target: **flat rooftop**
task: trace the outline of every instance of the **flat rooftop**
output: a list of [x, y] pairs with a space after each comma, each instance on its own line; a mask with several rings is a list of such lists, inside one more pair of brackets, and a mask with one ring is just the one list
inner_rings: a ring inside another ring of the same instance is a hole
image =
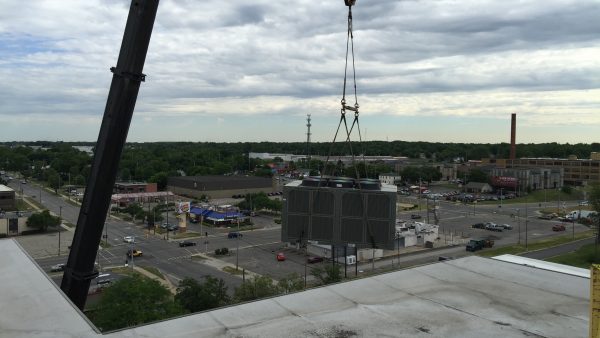
[[[526, 265], [474, 256], [470, 256], [309, 290], [297, 293], [219, 309], [110, 333], [104, 337], [370, 337], [376, 336], [397, 337], [543, 337], [588, 337], [589, 278]], [[7, 292], [1, 292], [2, 315], [0, 319], [0, 337], [102, 337], [20, 247], [13, 239], [0, 240], [0, 283]]]
[[11, 188], [7, 186], [3, 185], [0, 184], [0, 192], [14, 192], [14, 189]]

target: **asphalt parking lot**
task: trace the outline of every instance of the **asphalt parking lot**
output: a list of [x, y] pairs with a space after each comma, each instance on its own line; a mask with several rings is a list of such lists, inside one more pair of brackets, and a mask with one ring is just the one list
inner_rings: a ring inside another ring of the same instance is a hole
[[[589, 230], [586, 226], [577, 223], [563, 222], [557, 219], [549, 220], [538, 219], [541, 207], [537, 204], [505, 204], [500, 207], [496, 204], [467, 204], [445, 201], [437, 201], [437, 208], [440, 239], [444, 240], [450, 237], [476, 238], [481, 237], [493, 239], [499, 244], [524, 243], [526, 235], [528, 241], [553, 236], [574, 233]], [[435, 223], [433, 212], [429, 212], [429, 220], [427, 216], [426, 207], [422, 207], [420, 213], [417, 209], [398, 213], [398, 219], [410, 220], [412, 214], [418, 214], [423, 217], [417, 221]], [[473, 228], [472, 224], [491, 222], [501, 225], [506, 224], [511, 225], [513, 229], [499, 232]], [[565, 225], [566, 230], [558, 232], [552, 230], [553, 225], [560, 224]], [[420, 203], [424, 206], [426, 202], [422, 200]], [[413, 198], [415, 204], [420, 201]]]

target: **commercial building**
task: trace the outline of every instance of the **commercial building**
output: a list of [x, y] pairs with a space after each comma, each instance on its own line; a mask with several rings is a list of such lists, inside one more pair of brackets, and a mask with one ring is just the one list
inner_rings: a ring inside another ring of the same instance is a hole
[[245, 221], [249, 218], [238, 211], [231, 208], [223, 207], [219, 208], [195, 207], [190, 208], [190, 216], [198, 220], [202, 217], [202, 221], [207, 222], [211, 224], [219, 226], [240, 223]]
[[118, 194], [145, 193], [156, 192], [158, 191], [157, 187], [157, 183], [133, 182], [134, 183], [122, 182], [118, 182], [114, 184], [113, 194]]
[[396, 223], [396, 249], [414, 246], [423, 246], [425, 247], [433, 244], [439, 237], [439, 226], [434, 224], [430, 224], [422, 222], [408, 221], [401, 221]]
[[113, 194], [111, 197], [111, 205], [115, 204], [117, 206], [121, 207], [125, 207], [130, 204], [135, 203], [141, 204], [144, 203], [161, 203], [166, 202], [173, 201], [174, 194], [169, 191], [161, 191], [159, 192], [149, 192], [129, 193]]
[[27, 219], [31, 214], [30, 212], [10, 211], [2, 211], [0, 214], [0, 238], [19, 235], [26, 231], [32, 231], [37, 229], [33, 228], [27, 226]]
[[16, 201], [15, 197], [16, 197], [15, 191], [11, 188], [7, 186], [3, 185], [0, 185], [0, 210], [4, 209], [13, 210], [16, 206]]
[[505, 187], [507, 188], [511, 188], [517, 191], [535, 190], [542, 189], [554, 189], [561, 188], [564, 183], [564, 172], [563, 168], [530, 168], [518, 167], [516, 168], [494, 168], [491, 172], [492, 176], [499, 178], [508, 177], [516, 179], [515, 182], [514, 187]]
[[466, 192], [475, 193], [489, 193], [493, 191], [493, 189], [491, 185], [487, 183], [477, 182], [468, 182], [464, 187], [464, 188]]
[[401, 177], [399, 174], [393, 173], [386, 173], [384, 174], [380, 174], [379, 176], [379, 180], [384, 184], [392, 185], [396, 185], [401, 184]]
[[590, 159], [579, 159], [575, 156], [570, 156], [566, 159], [552, 158], [531, 158], [509, 159], [483, 159], [484, 163], [494, 164], [497, 168], [514, 169], [542, 169], [547, 171], [547, 174], [541, 173], [538, 181], [532, 180], [535, 183], [539, 183], [541, 190], [543, 187], [552, 188], [559, 188], [564, 185], [581, 186], [585, 186], [593, 182], [600, 182], [600, 154], [594, 152], [590, 154]]
[[175, 194], [188, 196], [198, 198], [205, 196], [212, 198], [223, 198], [232, 197], [233, 195], [263, 192], [268, 193], [274, 191], [273, 179], [269, 178], [252, 176], [221, 176], [216, 175], [212, 176], [190, 176], [168, 177], [167, 189]]

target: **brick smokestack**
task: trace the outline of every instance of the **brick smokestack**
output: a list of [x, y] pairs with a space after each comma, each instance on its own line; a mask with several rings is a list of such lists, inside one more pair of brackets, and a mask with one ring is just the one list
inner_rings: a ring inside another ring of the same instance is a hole
[[516, 145], [515, 141], [516, 137], [516, 114], [512, 112], [511, 117], [511, 133], [510, 154], [509, 158], [511, 159], [515, 159], [516, 157]]

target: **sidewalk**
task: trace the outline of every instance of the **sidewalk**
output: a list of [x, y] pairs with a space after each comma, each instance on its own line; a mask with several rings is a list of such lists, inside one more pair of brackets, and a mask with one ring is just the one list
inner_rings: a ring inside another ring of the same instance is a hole
[[167, 278], [161, 278], [158, 276], [140, 267], [136, 266], [134, 266], [134, 270], [139, 273], [146, 277], [157, 281], [162, 285], [165, 287], [174, 295], [177, 293], [177, 287], [172, 284]]

